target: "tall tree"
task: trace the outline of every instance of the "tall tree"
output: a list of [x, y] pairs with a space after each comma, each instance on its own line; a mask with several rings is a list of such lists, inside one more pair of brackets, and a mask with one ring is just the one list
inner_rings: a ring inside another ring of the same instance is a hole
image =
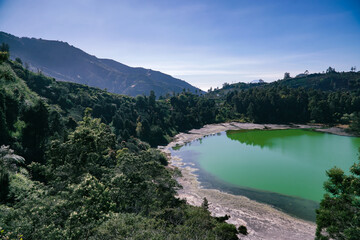
[[317, 222], [316, 239], [326, 240], [331, 239], [354, 239], [352, 240], [360, 239], [360, 162], [353, 165], [350, 169], [350, 175], [345, 175], [344, 171], [336, 167], [329, 170], [327, 173], [329, 180], [324, 183], [324, 187], [327, 193], [325, 194], [323, 199], [320, 204], [320, 207], [317, 211], [316, 224]]
[[284, 74], [284, 79], [289, 79], [290, 77], [290, 73], [286, 72]]
[[47, 137], [49, 134], [49, 112], [44, 102], [40, 100], [33, 106], [26, 109], [23, 115], [22, 119], [26, 124], [22, 132], [22, 142], [24, 150], [24, 157], [28, 163], [33, 162], [33, 161], [43, 163], [44, 159], [43, 158], [47, 141]]

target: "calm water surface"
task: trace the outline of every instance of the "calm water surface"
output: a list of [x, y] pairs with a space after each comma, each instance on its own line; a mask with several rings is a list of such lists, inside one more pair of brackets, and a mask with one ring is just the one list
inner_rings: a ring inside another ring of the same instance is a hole
[[360, 145], [360, 138], [339, 136], [310, 130], [291, 129], [289, 130], [271, 130], [229, 131], [192, 142], [178, 150], [174, 150], [173, 154], [182, 157], [185, 163], [193, 163], [198, 169], [199, 179], [205, 187], [215, 188], [236, 194], [244, 195], [259, 201], [268, 203], [299, 217], [309, 220], [315, 220], [315, 210], [324, 193], [323, 184], [327, 177], [325, 171], [335, 166], [342, 168], [346, 173], [354, 162], [358, 160], [358, 149]]

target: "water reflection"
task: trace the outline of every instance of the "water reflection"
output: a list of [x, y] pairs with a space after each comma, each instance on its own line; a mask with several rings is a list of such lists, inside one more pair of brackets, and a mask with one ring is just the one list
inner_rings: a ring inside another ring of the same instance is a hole
[[305, 136], [322, 136], [323, 134], [315, 132], [310, 129], [306, 130], [300, 130], [295, 129], [296, 130], [240, 130], [232, 130], [226, 131], [226, 136], [232, 140], [238, 141], [244, 144], [254, 146], [259, 146], [262, 148], [266, 147], [271, 148], [275, 146], [274, 141], [277, 139], [281, 139], [294, 137]]

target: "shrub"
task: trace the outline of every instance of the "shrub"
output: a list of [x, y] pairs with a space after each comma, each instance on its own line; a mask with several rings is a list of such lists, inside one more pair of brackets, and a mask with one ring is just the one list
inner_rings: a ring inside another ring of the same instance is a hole
[[248, 234], [246, 226], [242, 225], [240, 227], [239, 225], [238, 232], [244, 235], [247, 235]]

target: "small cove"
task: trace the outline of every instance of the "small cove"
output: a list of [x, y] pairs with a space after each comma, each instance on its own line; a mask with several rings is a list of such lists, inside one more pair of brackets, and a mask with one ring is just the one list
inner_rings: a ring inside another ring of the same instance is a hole
[[357, 159], [357, 150], [360, 145], [360, 138], [346, 137], [300, 129], [289, 129], [285, 130], [251, 130], [229, 131], [206, 137], [189, 143], [177, 150], [172, 150], [172, 155], [182, 158], [184, 163], [197, 169], [196, 173], [203, 188], [213, 188], [233, 194], [246, 196], [251, 199], [271, 205], [290, 214], [303, 219], [313, 221], [315, 220], [315, 211], [324, 192], [322, 188], [323, 182], [327, 179], [325, 171], [336, 165], [347, 172], [349, 168]]

